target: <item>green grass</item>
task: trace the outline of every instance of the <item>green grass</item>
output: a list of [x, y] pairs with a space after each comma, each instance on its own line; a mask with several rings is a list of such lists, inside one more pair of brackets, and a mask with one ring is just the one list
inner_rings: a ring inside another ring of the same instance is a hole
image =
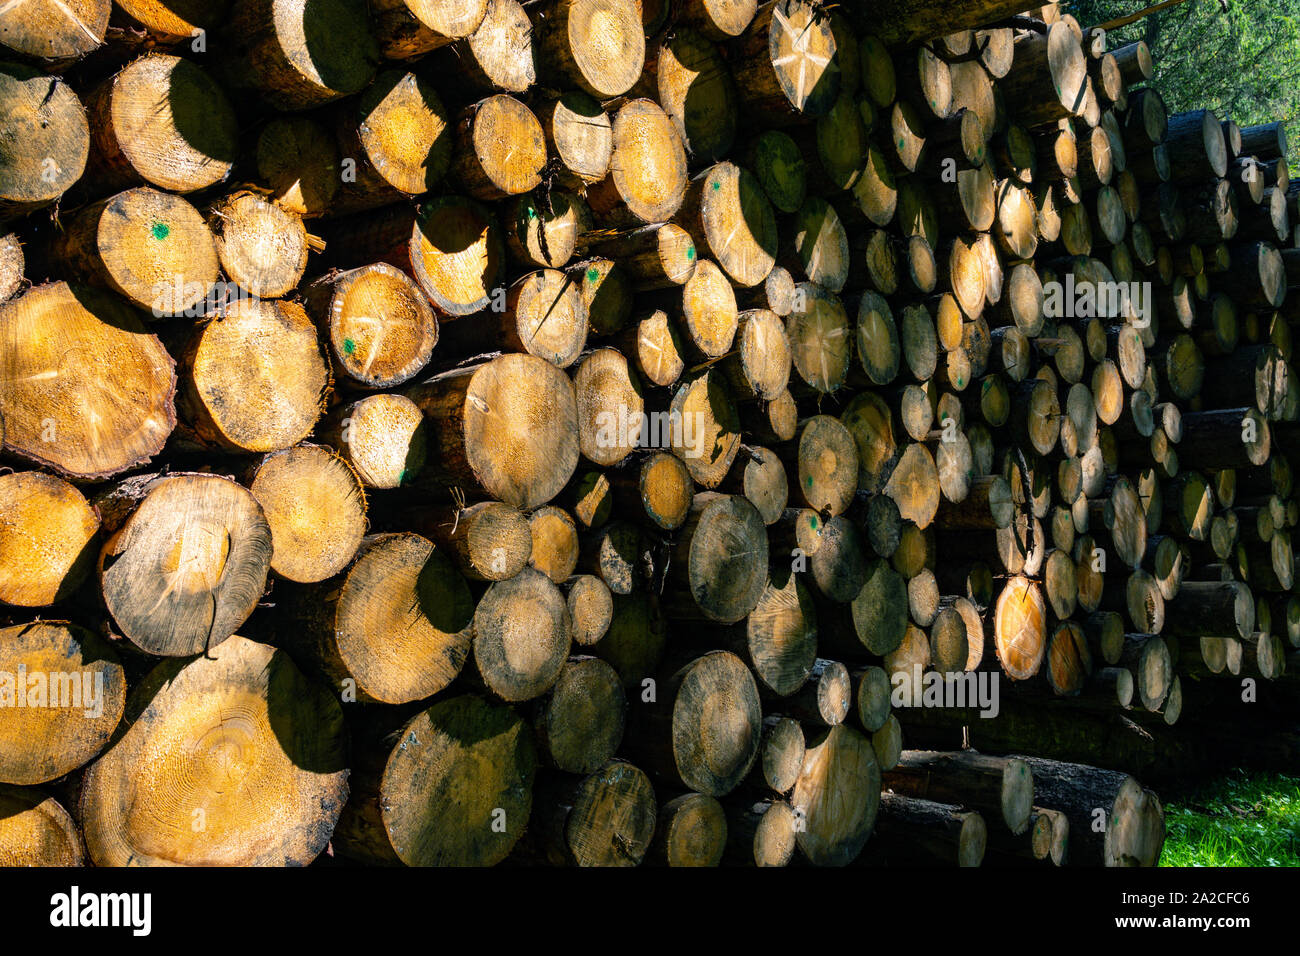
[[1233, 867], [1238, 866], [1300, 866], [1300, 777], [1252, 773], [1236, 770], [1219, 779], [1172, 798], [1166, 806], [1167, 837], [1161, 860], [1161, 866]]

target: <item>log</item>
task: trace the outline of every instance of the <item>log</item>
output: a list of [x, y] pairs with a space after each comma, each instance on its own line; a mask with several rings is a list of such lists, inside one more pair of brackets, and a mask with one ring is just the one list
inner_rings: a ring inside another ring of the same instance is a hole
[[40, 472], [30, 471], [0, 475], [0, 551], [5, 557], [0, 563], [0, 602], [21, 607], [45, 607], [68, 599], [80, 586], [93, 566], [98, 544], [100, 517], [77, 488], [64, 480]]
[[356, 700], [380, 703], [403, 703], [423, 699], [445, 688], [461, 671], [470, 650], [474, 604], [465, 581], [450, 559], [427, 539], [412, 533], [389, 533], [366, 537], [351, 565], [335, 579], [293, 591], [277, 611], [275, 628], [304, 660], [331, 684]]
[[[236, 636], [204, 656], [161, 662], [137, 685], [126, 704], [127, 729], [82, 778], [79, 808], [88, 854], [96, 866], [155, 865], [306, 866], [325, 849], [348, 796], [348, 766], [342, 710], [332, 692], [307, 680], [283, 651]], [[244, 787], [230, 788], [230, 754], [257, 755], [242, 765]]]
[[1035, 799], [1035, 779], [1028, 764], [1024, 759], [990, 756], [968, 750], [949, 753], [913, 750], [904, 751], [897, 767], [883, 776], [884, 785], [900, 796], [968, 807], [1005, 827], [1014, 835], [1027, 832]]
[[[527, 723], [509, 707], [466, 694], [437, 702], [394, 729], [371, 728], [364, 763], [357, 766], [352, 778], [353, 794], [335, 830], [333, 844], [342, 857], [362, 863], [416, 866], [456, 865], [491, 866], [508, 856], [522, 835], [532, 809], [537, 755]], [[446, 826], [448, 820], [481, 821], [481, 825]]]
[[983, 861], [988, 832], [982, 816], [976, 812], [962, 811], [959, 807], [885, 792], [881, 797], [873, 841], [881, 845], [889, 861], [901, 865], [975, 867]]

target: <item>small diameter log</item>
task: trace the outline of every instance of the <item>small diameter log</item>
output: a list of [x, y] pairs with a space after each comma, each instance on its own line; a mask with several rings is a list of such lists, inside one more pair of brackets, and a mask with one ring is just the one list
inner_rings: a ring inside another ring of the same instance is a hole
[[361, 482], [352, 468], [340, 457], [324, 446], [306, 444], [266, 456], [253, 468], [248, 488], [264, 512], [272, 537], [271, 571], [288, 580], [303, 583], [320, 582], [339, 573], [352, 561], [366, 532], [366, 498]]
[[627, 867], [639, 865], [647, 852], [655, 831], [656, 807], [654, 788], [646, 774], [625, 760], [611, 760], [595, 772], [579, 780], [552, 776], [539, 782], [530, 828], [544, 847], [547, 861], [553, 865], [573, 865], [583, 867]]
[[537, 757], [530, 727], [512, 708], [467, 695], [439, 701], [375, 742], [352, 776], [353, 794], [332, 839], [341, 856], [361, 863], [402, 864], [409, 866], [492, 866], [507, 857], [523, 833], [531, 814]]
[[[128, 729], [86, 773], [82, 781], [79, 810], [89, 855], [97, 866], [154, 865], [307, 866], [325, 849], [347, 797], [349, 775], [342, 709], [332, 692], [307, 680], [283, 651], [236, 636], [204, 656], [159, 663], [132, 692], [126, 711]], [[231, 754], [242, 754], [240, 787], [230, 787]]]
[[340, 273], [328, 273], [304, 289], [307, 309], [328, 344], [332, 366], [349, 380], [370, 388], [389, 388], [411, 379], [428, 363], [439, 334], [437, 318], [419, 288], [407, 274], [384, 262]]
[[218, 276], [219, 260], [213, 237], [199, 212], [182, 198], [147, 188], [131, 189], [91, 205], [78, 212], [51, 243], [48, 254], [57, 270], [71, 279], [81, 277], [98, 286], [111, 289], [156, 318], [168, 315], [196, 315], [210, 299], [210, 291]]
[[468, 579], [480, 581], [502, 581], [515, 576], [529, 564], [533, 548], [533, 531], [529, 518], [516, 509], [500, 502], [488, 501], [459, 508], [454, 505], [438, 508], [415, 509], [408, 513], [405, 524], [427, 537], [446, 553]]
[[[285, 295], [297, 286], [305, 271], [312, 240], [307, 234], [300, 216], [268, 201], [249, 191], [239, 191], [220, 200], [209, 209], [208, 217], [223, 272], [244, 291], [259, 298], [276, 298]], [[149, 227], [153, 238], [157, 241], [160, 231], [155, 223]]]
[[730, 469], [740, 446], [740, 421], [724, 383], [724, 375], [718, 370], [710, 369], [684, 381], [674, 393], [667, 418], [668, 444], [672, 452], [684, 461], [696, 484], [705, 489], [718, 488]]
[[[355, 0], [328, 0], [306, 11], [304, 0], [237, 0], [223, 28], [230, 53], [223, 65], [223, 79], [235, 89], [256, 91], [271, 108], [291, 111], [308, 109], [361, 91], [373, 79], [381, 54], [371, 27], [366, 5]], [[380, 9], [402, 7], [404, 19], [410, 20], [404, 0], [381, 0]], [[434, 6], [415, 0], [423, 9]]]
[[656, 817], [656, 829], [648, 857], [652, 862], [673, 867], [715, 867], [719, 865], [726, 850], [728, 834], [727, 818], [723, 806], [715, 798], [691, 792], [669, 799], [660, 807]]
[[333, 202], [341, 186], [339, 171], [340, 157], [335, 139], [326, 128], [315, 120], [304, 116], [279, 116], [267, 122], [258, 136], [254, 158], [258, 179], [270, 188], [269, 198], [278, 205], [305, 218], [315, 218], [323, 215], [333, 208]]
[[876, 821], [873, 844], [878, 841], [890, 861], [898, 865], [928, 865], [970, 867], [979, 866], [983, 860], [988, 830], [979, 812], [962, 811], [959, 807], [885, 792], [881, 796], [879, 812]]
[[1035, 799], [1035, 778], [1026, 761], [1016, 757], [989, 756], [969, 750], [948, 753], [915, 750], [904, 751], [896, 768], [884, 775], [883, 785], [901, 796], [969, 807], [1016, 835], [1027, 831]]
[[222, 88], [193, 62], [174, 56], [152, 53], [139, 58], [90, 93], [85, 104], [92, 132], [92, 148], [87, 173], [88, 189], [97, 194], [116, 191], [143, 182], [171, 192], [188, 193], [214, 185], [229, 177], [236, 156], [238, 135], [235, 113]]
[[698, 164], [717, 162], [729, 153], [735, 139], [738, 116], [735, 87], [728, 69], [719, 51], [709, 39], [692, 29], [685, 28], [674, 31], [658, 49], [654, 64], [659, 102], [673, 120], [686, 150]]
[[294, 302], [241, 299], [218, 321], [211, 321], [194, 332], [181, 358], [186, 370], [179, 404], [199, 441], [234, 452], [267, 452], [287, 448], [306, 438], [315, 426], [331, 381], [329, 366], [312, 323], [303, 308]]
[[572, 576], [579, 558], [579, 542], [576, 525], [573, 519], [564, 509], [553, 506], [546, 506], [534, 512], [528, 519], [531, 547], [531, 553], [527, 560], [528, 564], [546, 575], [557, 585], [563, 584]]
[[563, 666], [560, 676], [549, 693], [537, 703], [532, 723], [536, 734], [538, 754], [541, 760], [561, 771], [578, 774], [596, 773], [612, 757], [622, 742], [627, 701], [617, 674], [609, 664], [596, 657], [571, 657]]
[[787, 388], [792, 365], [790, 345], [783, 323], [777, 313], [765, 308], [759, 308], [738, 314], [733, 353], [724, 359], [723, 365], [732, 393], [740, 400], [755, 399], [772, 400]]
[[591, 228], [590, 213], [582, 199], [572, 194], [556, 191], [544, 196], [540, 203], [531, 193], [518, 197], [511, 204], [511, 213], [507, 218], [507, 246], [513, 260], [529, 267], [563, 268], [574, 255], [579, 237]]
[[846, 381], [852, 357], [852, 336], [846, 311], [838, 297], [811, 281], [796, 286], [796, 306], [786, 319], [786, 329], [790, 344], [793, 364], [803, 381], [818, 392], [829, 393], [840, 387]]
[[98, 558], [99, 583], [105, 604], [121, 633], [144, 652], [165, 656], [188, 656], [213, 648], [233, 634], [251, 614], [263, 593], [272, 554], [272, 535], [261, 506], [249, 492], [231, 480], [214, 475], [175, 473], [128, 478], [96, 501], [108, 536]]
[[475, 199], [491, 201], [525, 193], [539, 186], [546, 159], [546, 145], [543, 129], [537, 118], [522, 102], [504, 94], [497, 94], [466, 107], [457, 119], [450, 174]]
[[1255, 603], [1249, 586], [1239, 582], [1183, 581], [1179, 588], [1177, 598], [1166, 604], [1164, 628], [1160, 631], [1162, 635], [1185, 638], [1202, 637], [1245, 638], [1255, 631]]
[[572, 626], [566, 599], [550, 579], [532, 568], [526, 568], [513, 578], [492, 583], [473, 614], [473, 654], [478, 674], [492, 692], [506, 701], [515, 702], [532, 699], [544, 693], [556, 682], [570, 650]]
[[481, 312], [493, 304], [499, 309], [499, 286], [505, 261], [505, 250], [501, 232], [493, 213], [477, 202], [460, 196], [442, 196], [420, 205], [419, 212], [400, 205], [375, 215], [343, 219], [325, 231], [331, 258], [337, 265], [351, 267], [384, 260], [413, 277], [433, 305], [442, 315], [459, 316]]
[[44, 607], [71, 597], [94, 565], [100, 521], [99, 516], [76, 487], [56, 477], [33, 471], [0, 474], [0, 593], [0, 602], [21, 607]]
[[739, 786], [759, 755], [762, 731], [762, 717], [758, 693], [749, 671], [737, 657], [725, 651], [713, 651], [694, 660], [660, 683], [654, 702], [635, 704], [632, 746], [655, 771], [670, 780], [710, 796], [721, 797]]
[[0, 748], [0, 784], [34, 785], [52, 781], [87, 763], [107, 746], [121, 719], [126, 698], [124, 671], [115, 652], [107, 642], [78, 626], [59, 622], [40, 622], [0, 629], [0, 704], [7, 712]]
[[790, 863], [796, 848], [796, 834], [799, 823], [798, 815], [785, 800], [766, 798], [756, 801], [747, 800], [727, 807], [727, 846], [724, 858], [729, 864], [737, 866], [782, 867]]
[[375, 34], [381, 54], [388, 59], [405, 59], [415, 57], [473, 35], [484, 22], [491, 0], [373, 0], [371, 5]]
[[[176, 422], [173, 401], [176, 385], [175, 364], [156, 337], [146, 334], [136, 312], [108, 294], [59, 282], [41, 286], [0, 307], [0, 349], [6, 356], [4, 374], [0, 381], [0, 436], [5, 450], [49, 467], [68, 478], [102, 479], [144, 462], [160, 451]], [[79, 355], [78, 362], [68, 363], [69, 354]]]
[[564, 168], [559, 181], [567, 186], [598, 183], [605, 178], [609, 170], [613, 146], [612, 124], [608, 115], [597, 100], [580, 90], [571, 90], [558, 95], [542, 96], [534, 105], [535, 113], [542, 124], [549, 152], [556, 155]]
[[445, 554], [420, 535], [405, 533], [372, 536], [364, 540], [357, 556], [348, 569], [330, 581], [293, 591], [278, 613], [277, 629], [332, 685], [359, 701], [396, 704], [420, 700], [445, 688], [461, 671], [470, 648], [474, 603], [464, 579]]
[[445, 480], [469, 483], [486, 491], [487, 495], [528, 511], [550, 501], [564, 488], [576, 467], [579, 454], [577, 409], [572, 382], [559, 368], [533, 355], [507, 354], [480, 365], [438, 376], [410, 389], [407, 394], [424, 412], [438, 452], [440, 471]]
[[809, 862], [819, 866], [844, 866], [860, 854], [872, 830], [880, 802], [881, 775], [876, 756], [868, 739], [847, 724], [840, 724], [810, 741], [801, 772], [791, 795], [791, 804], [801, 825], [795, 829], [798, 845]]
[[415, 404], [403, 396], [391, 392], [369, 396], [337, 410], [322, 423], [320, 436], [346, 459], [366, 487], [381, 489], [397, 488], [415, 477], [423, 467], [426, 456], [426, 432], [423, 415]]
[[79, 867], [85, 864], [85, 850], [80, 833], [70, 814], [54, 799], [35, 789], [6, 786], [0, 786], [0, 865], [12, 867], [44, 866]]
[[[1153, 866], [1158, 863], [1165, 836], [1164, 813], [1157, 796], [1126, 774], [1034, 757], [1024, 757], [1033, 773], [1037, 801], [1065, 814], [1070, 822], [1070, 862], [1077, 865], [1134, 866]], [[1106, 827], [1100, 833], [1092, 824], [1098, 808], [1104, 810]]]
[[993, 626], [994, 648], [1005, 673], [1014, 680], [1025, 680], [1037, 674], [1046, 651], [1046, 606], [1040, 587], [1028, 578], [1014, 577], [1007, 582], [997, 599]]
[[813, 663], [808, 679], [795, 693], [770, 705], [774, 711], [794, 717], [806, 726], [835, 726], [844, 722], [850, 711], [852, 699], [852, 683], [848, 670], [839, 662], [817, 658]]
[[576, 575], [568, 583], [567, 604], [570, 612], [573, 642], [585, 647], [597, 644], [607, 633], [613, 621], [614, 611], [614, 598], [608, 586], [602, 580], [592, 575]]

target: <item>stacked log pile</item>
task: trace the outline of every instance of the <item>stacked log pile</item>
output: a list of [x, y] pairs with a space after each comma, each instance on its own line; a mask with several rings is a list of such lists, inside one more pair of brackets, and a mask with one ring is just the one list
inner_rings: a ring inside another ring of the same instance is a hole
[[[141, 0], [86, 0], [74, 6], [9, 5], [0, 16], [0, 450], [0, 706], [0, 862], [61, 864], [748, 865], [1155, 865], [1165, 833], [1160, 800], [1135, 778], [1213, 764], [1217, 744], [1247, 726], [1261, 756], [1286, 751], [1300, 641], [1291, 529], [1299, 518], [1287, 441], [1300, 415], [1291, 351], [1296, 203], [1281, 126], [1241, 128], [1205, 110], [1169, 116], [1142, 43], [1116, 48], [1053, 5], [1025, 11], [1022, 0], [891, 0], [861, 9], [803, 0], [231, 0], [198, 8]], [[1242, 677], [1257, 685], [1258, 715], [1236, 700]]]

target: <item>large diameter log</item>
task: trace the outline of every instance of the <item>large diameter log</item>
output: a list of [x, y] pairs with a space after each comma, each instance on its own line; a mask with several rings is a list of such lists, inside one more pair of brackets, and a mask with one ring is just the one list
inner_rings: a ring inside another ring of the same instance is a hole
[[492, 497], [528, 511], [550, 501], [564, 488], [576, 468], [579, 452], [577, 405], [572, 382], [559, 368], [535, 356], [508, 353], [479, 366], [443, 374], [410, 389], [407, 394], [424, 412], [439, 453], [439, 466], [447, 480], [468, 482], [485, 490]]
[[[761, 684], [761, 688], [778, 696], [787, 696], [799, 690], [811, 675], [817, 656], [817, 627], [816, 610], [810, 593], [796, 574], [786, 569], [774, 569], [772, 579], [765, 584], [757, 605], [745, 619], [743, 644], [741, 656], [751, 668]], [[773, 788], [782, 793], [788, 786]]]
[[[127, 705], [129, 728], [85, 774], [79, 808], [89, 854], [97, 866], [152, 865], [308, 865], [325, 849], [348, 794], [347, 740], [341, 707], [332, 692], [307, 680], [284, 652], [236, 636], [206, 656], [163, 662], [136, 687]], [[240, 755], [240, 786], [230, 786], [233, 754]]]
[[732, 68], [738, 92], [746, 109], [762, 110], [770, 122], [788, 122], [801, 114], [806, 117], [820, 117], [829, 112], [839, 96], [841, 85], [841, 68], [839, 52], [830, 17], [807, 0], [776, 0], [763, 5], [739, 43]]
[[0, 786], [0, 865], [11, 867], [46, 866], [79, 867], [85, 864], [85, 850], [80, 833], [71, 816], [58, 801], [33, 788], [5, 786]]
[[100, 522], [99, 516], [76, 487], [60, 478], [32, 471], [0, 475], [0, 567], [0, 602], [21, 607], [44, 607], [70, 597], [93, 567]]
[[70, 3], [22, 3], [5, 10], [5, 23], [0, 38], [0, 44], [14, 52], [43, 62], [46, 67], [57, 71], [103, 45], [113, 5], [107, 0], [76, 0]]
[[329, 0], [309, 6], [305, 0], [237, 0], [223, 28], [232, 52], [224, 65], [225, 78], [236, 88], [255, 90], [273, 109], [302, 111], [361, 91], [373, 77], [380, 57], [365, 5], [357, 0]]
[[135, 312], [111, 296], [81, 287], [52, 282], [0, 307], [0, 417], [4, 450], [45, 465], [67, 477], [87, 479], [105, 478], [142, 463], [160, 451], [175, 425], [175, 364], [156, 337], [146, 334]]
[[460, 672], [470, 651], [473, 602], [464, 579], [445, 554], [420, 535], [403, 533], [371, 536], [365, 540], [350, 568], [329, 582], [294, 591], [285, 601], [277, 625], [281, 635], [342, 693], [359, 701], [396, 704], [423, 699], [445, 688]]
[[353, 794], [332, 839], [341, 855], [359, 862], [416, 866], [491, 866], [508, 856], [530, 821], [537, 756], [528, 724], [509, 707], [472, 696], [459, 696], [436, 703], [365, 749], [352, 779]]
[[896, 767], [884, 775], [884, 785], [899, 795], [969, 807], [1017, 835], [1026, 832], [1035, 800], [1035, 778], [1027, 763], [1020, 758], [990, 756], [969, 750], [948, 753], [915, 750], [903, 752]]
[[228, 177], [236, 157], [238, 130], [235, 112], [221, 87], [199, 66], [181, 57], [152, 53], [139, 58], [88, 94], [86, 105], [92, 131], [92, 150], [87, 172], [88, 187], [101, 194], [145, 182], [165, 190], [186, 193], [210, 186]]
[[271, 531], [262, 509], [252, 494], [231, 480], [214, 475], [175, 473], [129, 478], [97, 500], [108, 536], [98, 556], [99, 585], [106, 605], [121, 633], [144, 652], [166, 656], [188, 656], [216, 647], [236, 631], [251, 614], [263, 593], [272, 553]]
[[880, 768], [870, 741], [847, 724], [839, 724], [809, 744], [802, 769], [792, 792], [791, 803], [801, 824], [796, 830], [798, 846], [808, 860], [816, 866], [843, 866], [853, 861], [861, 852], [872, 830], [879, 806], [881, 781]]
[[1194, 110], [1169, 117], [1165, 144], [1168, 150], [1171, 164], [1171, 180], [1176, 183], [1190, 185], [1224, 176], [1227, 169], [1228, 154], [1221, 123], [1212, 110]]
[[288, 580], [304, 583], [319, 582], [342, 571], [355, 555], [366, 532], [366, 498], [361, 482], [351, 467], [339, 456], [325, 446], [307, 444], [265, 456], [254, 468], [248, 487], [264, 513], [272, 535], [271, 571]]
[[0, 706], [6, 710], [4, 732], [0, 739], [0, 783], [30, 785], [52, 781], [87, 763], [105, 748], [121, 720], [126, 699], [124, 673], [115, 650], [102, 639], [74, 625], [57, 622], [40, 622], [0, 629]]
[[1079, 41], [1064, 23], [1052, 24], [1045, 34], [1028, 34], [1017, 39], [1012, 69], [1000, 82], [1000, 88], [1008, 102], [1014, 103], [1018, 121], [1027, 126], [1041, 125], [1080, 114], [1084, 107], [1087, 78], [1087, 62]]
[[766, 528], [756, 508], [742, 496], [704, 493], [696, 497], [691, 513], [681, 531], [669, 571], [672, 580], [685, 585], [686, 595], [670, 607], [674, 613], [726, 623], [739, 621], [758, 606], [765, 585], [769, 554]]
[[[1153, 866], [1158, 863], [1165, 838], [1164, 812], [1156, 795], [1143, 787], [1133, 778], [1123, 773], [1032, 757], [1023, 757], [1034, 774], [1036, 798], [1039, 803], [1065, 813], [1070, 822], [1070, 862], [1077, 865], [1132, 866]], [[1104, 812], [1105, 827], [1100, 831], [1093, 825], [1098, 808]]]
[[979, 866], [983, 860], [987, 837], [987, 826], [979, 812], [965, 811], [956, 806], [884, 792], [881, 797], [872, 843], [881, 845], [889, 861], [895, 865], [924, 866], [928, 865], [970, 867]]
[[609, 169], [613, 145], [612, 125], [608, 115], [597, 100], [580, 90], [571, 90], [557, 96], [540, 98], [534, 105], [535, 113], [542, 124], [549, 151], [555, 154], [563, 165], [566, 179], [560, 180], [568, 185], [596, 183], [604, 179]]
[[640, 704], [635, 713], [633, 748], [644, 756], [645, 764], [666, 778], [703, 794], [719, 797], [731, 792], [744, 780], [758, 756], [761, 743], [762, 721], [758, 692], [750, 672], [739, 658], [725, 651], [714, 651], [695, 659], [658, 686], [654, 702]]
[[872, 27], [882, 40], [891, 44], [913, 44], [966, 30], [981, 28], [1025, 12], [1024, 0], [978, 0], [955, 7], [943, 0], [884, 0], [870, 8]]
[[300, 304], [281, 300], [240, 299], [221, 320], [208, 323], [195, 332], [181, 357], [186, 369], [179, 405], [200, 441], [234, 452], [268, 452], [287, 448], [306, 438], [315, 426], [331, 381], [330, 370], [313, 324]]

